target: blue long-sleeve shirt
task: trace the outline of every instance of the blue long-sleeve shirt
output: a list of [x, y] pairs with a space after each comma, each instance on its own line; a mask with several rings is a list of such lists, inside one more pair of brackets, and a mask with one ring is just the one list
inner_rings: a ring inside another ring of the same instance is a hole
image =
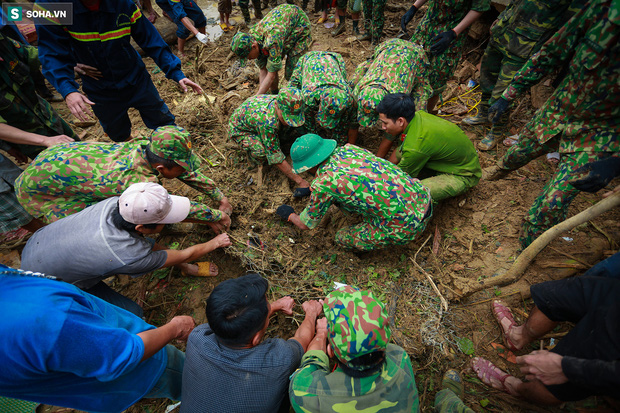
[[[112, 94], [117, 90], [137, 83], [141, 76], [148, 75], [142, 58], [131, 45], [130, 41], [132, 37], [148, 56], [152, 58], [169, 79], [179, 81], [185, 77], [181, 69], [180, 59], [175, 56], [154, 27], [131, 0], [101, 0], [99, 11], [90, 11], [78, 0], [69, 0], [73, 5], [73, 24], [68, 26], [60, 25], [36, 25], [39, 41], [39, 57], [42, 64], [44, 75], [63, 97], [70, 93], [78, 91], [79, 87], [74, 78], [73, 68], [77, 62], [96, 67], [102, 74], [102, 78], [96, 80], [89, 77], [83, 77], [83, 88], [87, 94], [89, 90], [108, 91]], [[67, 2], [67, 0], [45, 0], [55, 2]]]

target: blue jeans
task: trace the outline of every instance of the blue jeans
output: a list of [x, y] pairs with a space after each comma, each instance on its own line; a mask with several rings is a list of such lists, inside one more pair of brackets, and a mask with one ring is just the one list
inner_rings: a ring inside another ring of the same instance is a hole
[[152, 389], [143, 397], [148, 398], [167, 398], [173, 400], [181, 400], [182, 380], [182, 376], [185, 359], [185, 353], [179, 350], [175, 347], [171, 345], [166, 345], [166, 350], [168, 358], [168, 362], [166, 368], [158, 381]]
[[126, 310], [143, 319], [143, 310], [137, 303], [114, 290], [102, 281], [100, 282], [89, 288], [84, 290], [84, 291], [105, 301], [116, 306]]

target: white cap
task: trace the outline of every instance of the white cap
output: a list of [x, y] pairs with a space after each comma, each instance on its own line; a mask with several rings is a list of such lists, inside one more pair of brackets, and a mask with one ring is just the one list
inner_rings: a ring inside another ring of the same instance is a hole
[[188, 198], [179, 196], [170, 195], [164, 187], [158, 184], [150, 182], [133, 184], [123, 192], [119, 200], [119, 211], [121, 215], [127, 222], [138, 225], [151, 224], [164, 224], [177, 223], [182, 221], [188, 216], [190, 208], [190, 202]]

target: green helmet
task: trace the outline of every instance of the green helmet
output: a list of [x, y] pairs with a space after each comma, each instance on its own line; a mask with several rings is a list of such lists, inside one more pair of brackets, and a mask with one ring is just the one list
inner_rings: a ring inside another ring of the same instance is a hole
[[156, 155], [164, 159], [175, 161], [180, 166], [189, 171], [197, 169], [200, 163], [196, 155], [192, 153], [192, 144], [190, 134], [182, 128], [174, 125], [167, 125], [156, 128], [151, 135], [149, 149]]
[[336, 141], [331, 139], [324, 139], [315, 134], [305, 134], [297, 139], [292, 146], [290, 153], [293, 165], [293, 171], [296, 173], [301, 173], [319, 164], [328, 158], [333, 152], [337, 145]]
[[335, 290], [326, 297], [323, 305], [328, 327], [328, 339], [337, 358], [351, 368], [362, 369], [367, 366], [355, 366], [350, 364], [351, 360], [376, 351], [385, 350], [391, 335], [388, 319], [384, 304], [377, 300], [370, 291], [365, 291], [346, 285]]
[[245, 60], [250, 53], [252, 48], [253, 40], [252, 36], [246, 33], [239, 32], [233, 36], [231, 43], [231, 50], [239, 57], [243, 64]]

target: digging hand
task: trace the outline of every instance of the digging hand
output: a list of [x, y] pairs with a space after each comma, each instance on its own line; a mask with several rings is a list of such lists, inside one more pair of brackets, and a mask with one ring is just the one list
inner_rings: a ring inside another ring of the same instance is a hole
[[277, 208], [276, 213], [283, 221], [288, 221], [289, 218], [291, 214], [295, 212], [293, 207], [292, 207], [288, 205], [282, 205]]
[[579, 168], [572, 173], [574, 179], [570, 180], [569, 183], [578, 190], [588, 192], [596, 192], [609, 184], [616, 176], [620, 175], [620, 157], [616, 156], [611, 156], [604, 159], [589, 163]]
[[431, 54], [436, 56], [442, 54], [449, 47], [452, 42], [456, 39], [457, 35], [453, 30], [450, 30], [439, 34], [431, 40], [433, 44], [430, 46], [430, 50]]
[[501, 96], [488, 110], [488, 120], [493, 123], [497, 123], [501, 117], [507, 110], [510, 102], [505, 99]]
[[400, 23], [402, 32], [406, 34], [407, 32], [406, 26], [413, 18], [417, 11], [417, 8], [413, 4], [406, 13], [401, 17], [401, 21]]

